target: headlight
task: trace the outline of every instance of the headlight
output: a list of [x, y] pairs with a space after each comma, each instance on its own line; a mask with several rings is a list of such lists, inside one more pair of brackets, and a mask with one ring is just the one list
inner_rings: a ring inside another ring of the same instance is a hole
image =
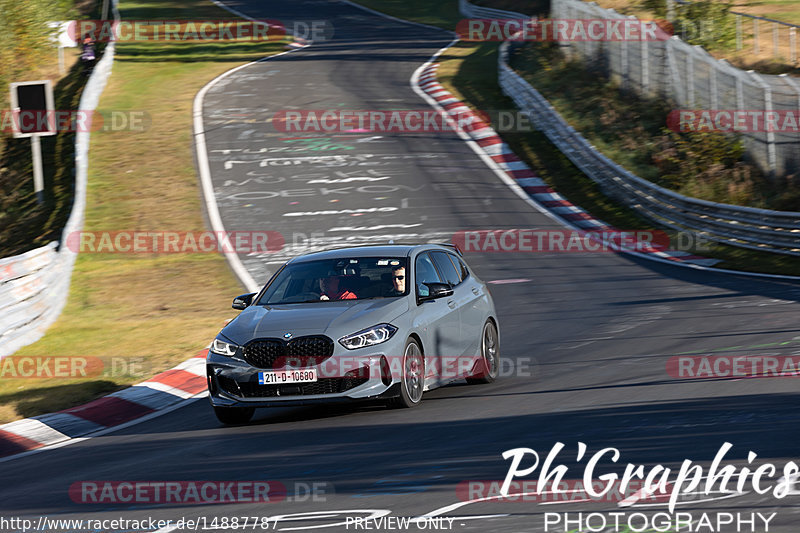
[[215, 338], [211, 346], [210, 351], [219, 354], [227, 356], [233, 356], [239, 347], [240, 346], [224, 341], [219, 338]]
[[389, 324], [380, 324], [370, 328], [342, 337], [338, 342], [347, 349], [351, 350], [364, 347], [380, 344], [390, 339], [394, 334], [398, 328]]

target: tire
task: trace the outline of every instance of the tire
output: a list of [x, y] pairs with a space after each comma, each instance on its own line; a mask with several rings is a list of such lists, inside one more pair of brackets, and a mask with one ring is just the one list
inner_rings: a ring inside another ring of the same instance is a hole
[[409, 338], [404, 349], [402, 375], [401, 373], [400, 395], [392, 400], [391, 406], [401, 408], [413, 408], [421, 403], [424, 388], [425, 366], [425, 362], [423, 353], [418, 342], [412, 338]]
[[248, 407], [218, 407], [214, 406], [213, 408], [216, 416], [221, 423], [228, 425], [232, 425], [245, 424], [250, 421], [254, 414], [256, 408]]
[[494, 382], [499, 373], [500, 361], [499, 341], [496, 326], [492, 320], [487, 320], [483, 327], [481, 339], [481, 358], [477, 366], [477, 372], [472, 376], [466, 378], [467, 383], [472, 384], [484, 384]]

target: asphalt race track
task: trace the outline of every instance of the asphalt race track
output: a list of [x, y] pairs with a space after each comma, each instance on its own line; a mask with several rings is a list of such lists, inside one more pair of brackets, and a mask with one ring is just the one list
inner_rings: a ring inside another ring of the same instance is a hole
[[[125, 429], [2, 463], [0, 498], [3, 516], [64, 518], [173, 520], [206, 517], [197, 529], [230, 530], [221, 518], [271, 516], [268, 529], [336, 531], [397, 530], [396, 522], [355, 522], [354, 517], [445, 517], [453, 520], [411, 522], [405, 530], [540, 532], [554, 515], [642, 513], [649, 518], [668, 509], [665, 502], [640, 501], [623, 508], [616, 502], [542, 502], [532, 498], [459, 504], [488, 494], [463, 490], [469, 480], [504, 480], [510, 464], [502, 452], [519, 447], [535, 449], [543, 460], [558, 442], [565, 444], [555, 461], [570, 468], [564, 479], [581, 479], [589, 457], [607, 446], [621, 451], [616, 466], [605, 456], [596, 473], [623, 472], [625, 464], [679, 468], [685, 459], [707, 467], [725, 441], [733, 445], [722, 463], [752, 468], [771, 462], [779, 472], [762, 480], [761, 487], [776, 485], [784, 464], [799, 457], [798, 381], [788, 378], [740, 379], [678, 379], [667, 374], [667, 360], [679, 354], [800, 356], [800, 284], [702, 272], [608, 253], [578, 254], [470, 253], [465, 257], [480, 277], [491, 284], [500, 319], [503, 375], [494, 385], [454, 384], [427, 394], [420, 408], [390, 411], [380, 406], [259, 410], [250, 426], [221, 427], [204, 399]], [[227, 231], [271, 230], [282, 234], [287, 244], [280, 253], [240, 256], [248, 271], [260, 285], [286, 258], [321, 245], [441, 239], [463, 230], [519, 228], [558, 229], [559, 225], [518, 198], [455, 133], [321, 133], [313, 138], [278, 131], [267, 120], [276, 111], [292, 109], [428, 109], [408, 83], [415, 70], [452, 39], [448, 33], [393, 21], [339, 2], [318, 0], [243, 0], [227, 4], [256, 18], [327, 21], [335, 30], [332, 39], [239, 70], [212, 87], [205, 96], [203, 116], [213, 187]], [[69, 492], [74, 483], [84, 481], [193, 481], [277, 481], [288, 491], [274, 503], [94, 503]], [[681, 496], [674, 511], [716, 517], [729, 513], [755, 522], [679, 531], [762, 531], [794, 533], [800, 528], [800, 485], [783, 498], [755, 493], [749, 482], [741, 493]], [[578, 530], [580, 525], [549, 524], [549, 531]], [[580, 442], [589, 447], [584, 459], [576, 461]], [[773, 515], [767, 528], [758, 517]], [[748, 451], [759, 456], [748, 466]], [[102, 532], [134, 529], [101, 527]]]

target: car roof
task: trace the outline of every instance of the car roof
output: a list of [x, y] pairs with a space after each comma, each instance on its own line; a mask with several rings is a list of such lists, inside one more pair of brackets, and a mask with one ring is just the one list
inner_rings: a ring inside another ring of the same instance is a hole
[[370, 257], [397, 257], [410, 256], [415, 250], [432, 249], [448, 249], [448, 245], [434, 244], [398, 244], [394, 245], [367, 245], [343, 248], [314, 252], [296, 257], [289, 262], [296, 263], [319, 260], [330, 259]]

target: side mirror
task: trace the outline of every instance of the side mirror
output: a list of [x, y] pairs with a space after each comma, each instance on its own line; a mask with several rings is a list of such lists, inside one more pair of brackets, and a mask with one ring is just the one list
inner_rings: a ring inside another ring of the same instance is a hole
[[252, 304], [253, 297], [258, 293], [250, 293], [238, 296], [234, 299], [232, 304], [232, 308], [238, 310], [243, 310]]
[[420, 298], [420, 301], [427, 301], [434, 300], [440, 298], [452, 296], [454, 292], [453, 288], [449, 284], [436, 282], [432, 282], [428, 283], [423, 283], [428, 287], [429, 291], [428, 296], [424, 296]]

